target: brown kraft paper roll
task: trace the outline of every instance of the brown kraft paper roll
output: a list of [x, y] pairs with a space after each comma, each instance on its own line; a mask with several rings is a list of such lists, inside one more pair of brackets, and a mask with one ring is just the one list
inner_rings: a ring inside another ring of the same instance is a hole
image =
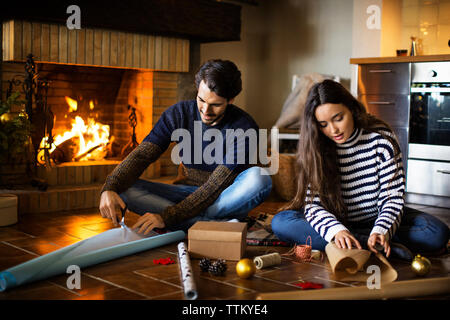
[[259, 294], [257, 300], [350, 300], [387, 299], [393, 299], [417, 297], [446, 294], [450, 294], [450, 277], [441, 277], [439, 278], [433, 278], [393, 282], [382, 285], [380, 289], [370, 289], [365, 286], [358, 287], [338, 288], [311, 290], [299, 290]]
[[366, 282], [371, 273], [366, 272], [369, 265], [377, 265], [380, 269], [380, 283], [383, 284], [392, 282], [396, 280], [398, 275], [396, 271], [382, 254], [378, 253], [373, 255], [370, 251], [362, 249], [341, 249], [336, 246], [334, 242], [330, 242], [325, 248], [326, 253], [334, 276], [334, 279], [342, 281], [351, 281]]

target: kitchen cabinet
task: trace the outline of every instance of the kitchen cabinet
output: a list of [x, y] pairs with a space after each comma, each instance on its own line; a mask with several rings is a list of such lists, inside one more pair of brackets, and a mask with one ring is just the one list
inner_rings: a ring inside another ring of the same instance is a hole
[[410, 63], [373, 63], [371, 64], [362, 64], [358, 65], [358, 100], [362, 102], [368, 111], [370, 113], [388, 123], [392, 128], [398, 139], [401, 148], [403, 164], [407, 171], [408, 147], [409, 109], [410, 101]]

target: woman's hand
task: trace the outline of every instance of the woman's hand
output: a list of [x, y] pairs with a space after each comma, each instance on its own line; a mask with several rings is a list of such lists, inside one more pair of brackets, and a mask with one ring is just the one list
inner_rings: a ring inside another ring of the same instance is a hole
[[358, 249], [362, 249], [362, 248], [358, 240], [347, 230], [342, 230], [335, 234], [334, 239], [334, 241], [338, 248], [345, 249], [352, 249], [353, 243]]
[[[124, 202], [116, 192], [112, 191], [105, 191], [101, 193], [100, 205], [99, 207], [102, 218], [110, 218], [113, 223], [116, 227], [120, 221], [122, 217], [122, 211], [125, 206]], [[120, 208], [122, 210], [116, 210]]]
[[155, 228], [164, 228], [165, 224], [162, 218], [159, 214], [145, 213], [144, 215], [139, 218], [137, 222], [133, 225], [132, 229], [139, 227], [138, 233], [140, 233], [144, 231], [144, 235], [146, 235], [152, 230]]
[[375, 247], [378, 242], [384, 249], [384, 251], [386, 255], [386, 257], [389, 257], [390, 253], [390, 246], [389, 241], [386, 241], [385, 235], [384, 235], [377, 233], [373, 233], [369, 238], [367, 243], [368, 247], [372, 252], [377, 253], [379, 253], [378, 252]]

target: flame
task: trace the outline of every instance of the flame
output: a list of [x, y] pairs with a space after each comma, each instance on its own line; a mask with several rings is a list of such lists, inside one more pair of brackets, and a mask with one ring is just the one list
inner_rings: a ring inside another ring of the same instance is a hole
[[[86, 123], [80, 116], [76, 116], [71, 123], [72, 127], [70, 131], [67, 131], [60, 135], [54, 137], [54, 142], [49, 151], [50, 153], [54, 151], [58, 145], [72, 138], [78, 138], [79, 148], [78, 152], [75, 158], [80, 157], [79, 161], [94, 160], [102, 160], [106, 154], [106, 146], [109, 142], [110, 129], [109, 125], [105, 125], [96, 121], [92, 118], [88, 118]], [[73, 112], [77, 110], [77, 102], [69, 97], [65, 97], [69, 107], [69, 111]], [[41, 142], [41, 148], [42, 148], [48, 145], [48, 137], [44, 137]], [[94, 104], [92, 99], [89, 104], [92, 111]]]
[[77, 101], [67, 96], [65, 96], [65, 99], [67, 103], [69, 106], [69, 112], [72, 112], [77, 111]]
[[94, 103], [91, 99], [89, 102], [89, 106], [90, 110], [93, 110], [94, 108]]

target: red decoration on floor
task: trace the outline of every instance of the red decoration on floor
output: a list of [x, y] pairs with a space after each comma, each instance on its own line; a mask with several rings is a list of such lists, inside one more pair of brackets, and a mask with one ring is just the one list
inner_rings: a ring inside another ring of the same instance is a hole
[[294, 283], [294, 285], [299, 287], [305, 290], [306, 289], [319, 289], [323, 288], [323, 284], [310, 282], [301, 282], [297, 283]]
[[163, 265], [174, 264], [175, 262], [174, 260], [169, 257], [170, 258], [166, 258], [154, 259], [153, 262], [155, 264], [159, 264]]

